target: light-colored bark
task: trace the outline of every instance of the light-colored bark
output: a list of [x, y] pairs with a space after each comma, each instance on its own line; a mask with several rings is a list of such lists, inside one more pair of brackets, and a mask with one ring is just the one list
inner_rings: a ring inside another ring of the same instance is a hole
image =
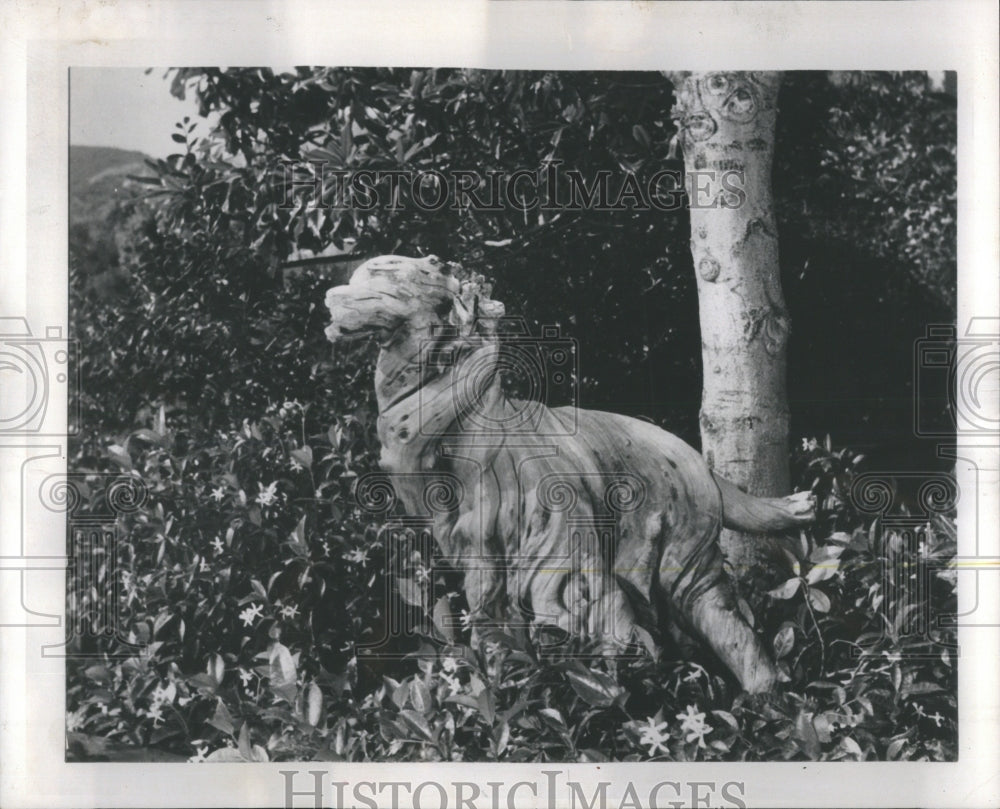
[[[785, 494], [789, 489], [788, 448], [789, 419], [786, 389], [786, 346], [791, 325], [780, 285], [777, 232], [772, 202], [771, 179], [779, 72], [694, 72], [666, 74], [675, 86], [676, 104], [673, 111], [689, 184], [692, 255], [697, 277], [703, 368], [703, 390], [700, 419], [703, 454], [712, 470], [757, 497]], [[741, 575], [759, 558], [761, 544], [727, 530], [720, 539], [725, 553]]]
[[[450, 267], [434, 259], [380, 257], [360, 266], [349, 284], [330, 290], [326, 300], [333, 321], [327, 333], [333, 341], [358, 332], [375, 332], [382, 345], [376, 372], [382, 467], [389, 472], [400, 499], [411, 514], [432, 515], [435, 540], [450, 563], [464, 572], [466, 592], [474, 620], [480, 623], [530, 622], [538, 631], [548, 627], [596, 641], [610, 654], [632, 640], [639, 626], [654, 636], [676, 624], [705, 642], [751, 692], [770, 689], [778, 671], [738, 609], [723, 567], [717, 539], [723, 524], [740, 528], [784, 528], [811, 520], [811, 504], [799, 498], [755, 499], [713, 475], [700, 454], [676, 437], [647, 422], [610, 413], [540, 406], [536, 420], [523, 421], [524, 403], [505, 397], [500, 385], [495, 324], [503, 310], [479, 277], [458, 281]], [[465, 428], [465, 424], [492, 425], [489, 430]]]

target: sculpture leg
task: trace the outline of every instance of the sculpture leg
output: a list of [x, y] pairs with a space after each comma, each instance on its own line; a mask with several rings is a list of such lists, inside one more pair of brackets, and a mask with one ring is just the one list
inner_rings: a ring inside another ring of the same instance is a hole
[[674, 614], [687, 628], [704, 641], [737, 678], [744, 690], [754, 694], [771, 690], [779, 679], [779, 672], [760, 640], [739, 611], [732, 587], [724, 572], [721, 552], [717, 544], [718, 524], [706, 524], [693, 532], [697, 538], [672, 543], [669, 538], [660, 565], [660, 583]]
[[534, 621], [535, 631], [557, 629], [555, 637], [562, 635], [598, 642], [597, 649], [601, 654], [612, 656], [622, 651], [633, 639], [634, 616], [621, 590], [600, 569], [591, 566], [578, 570], [569, 570], [551, 574], [540, 574], [535, 576], [529, 589]]
[[732, 595], [720, 584], [707, 591], [691, 605], [688, 617], [695, 631], [702, 637], [722, 661], [736, 676], [744, 690], [750, 693], [761, 693], [771, 691], [779, 679], [779, 673], [759, 639], [733, 604]]
[[[530, 606], [536, 631], [544, 627], [556, 628], [555, 637], [563, 635], [597, 642], [601, 653], [612, 655], [624, 649], [632, 639], [634, 620], [632, 611], [612, 575], [613, 561], [605, 558], [601, 551], [601, 537], [596, 529], [568, 523], [565, 512], [540, 511], [533, 513], [520, 543], [521, 563], [518, 593]], [[574, 514], [579, 515], [585, 507], [581, 505]]]
[[[506, 565], [496, 549], [491, 549], [486, 543], [482, 529], [483, 519], [480, 508], [476, 507], [466, 512], [451, 526], [438, 527], [435, 535], [448, 563], [463, 571], [464, 579], [463, 587], [469, 607], [469, 621], [472, 625], [474, 641], [478, 634], [476, 627], [503, 624], [507, 590]], [[481, 489], [474, 490], [475, 503], [482, 503]]]
[[[548, 643], [562, 635], [566, 637], [581, 635], [582, 619], [586, 604], [585, 583], [572, 571], [564, 568], [566, 564], [565, 560], [552, 559], [546, 562], [534, 559], [527, 588], [522, 586], [518, 589], [526, 595], [532, 617], [533, 628], [536, 635], [543, 629], [552, 636]], [[551, 635], [553, 628], [559, 631]]]

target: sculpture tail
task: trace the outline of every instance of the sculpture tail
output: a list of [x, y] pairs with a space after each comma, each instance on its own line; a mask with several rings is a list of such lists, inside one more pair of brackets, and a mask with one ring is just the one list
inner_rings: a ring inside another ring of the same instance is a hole
[[748, 533], [769, 533], [798, 528], [815, 521], [815, 498], [811, 492], [799, 492], [782, 498], [762, 498], [747, 494], [731, 482], [717, 475], [713, 475], [722, 495], [723, 509], [723, 524], [725, 528]]

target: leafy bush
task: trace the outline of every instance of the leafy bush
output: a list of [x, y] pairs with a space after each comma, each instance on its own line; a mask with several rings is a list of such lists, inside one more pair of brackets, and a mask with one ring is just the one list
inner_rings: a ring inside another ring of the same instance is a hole
[[[807, 440], [792, 460], [800, 488], [816, 491], [823, 505], [818, 523], [779, 552], [784, 581], [746, 596], [745, 607], [789, 679], [777, 695], [747, 698], [706, 653], [608, 660], [538, 652], [518, 632], [470, 634], [458, 575], [436, 561], [421, 527], [359, 504], [357, 485], [377, 464], [370, 352], [364, 345], [331, 357], [321, 303], [328, 280], [311, 274], [285, 280], [278, 267], [293, 249], [317, 249], [350, 236], [374, 252], [438, 253], [498, 277], [512, 310], [535, 322], [566, 322], [580, 337], [587, 405], [653, 416], [689, 440], [697, 441], [698, 338], [685, 217], [640, 211], [532, 217], [513, 209], [477, 218], [466, 212], [315, 210], [281, 205], [282, 161], [325, 152], [331, 163], [349, 168], [513, 168], [561, 158], [574, 168], [647, 171], [668, 159], [670, 87], [649, 74], [565, 74], [305, 69], [279, 76], [265, 70], [185, 70], [174, 73], [175, 92], [196, 92], [204, 109], [221, 112], [220, 131], [194, 144], [181, 124], [178, 155], [151, 164], [113, 214], [116, 238], [72, 232], [72, 336], [80, 341], [82, 432], [72, 445], [71, 470], [79, 475], [79, 517], [98, 515], [110, 480], [126, 477], [146, 492], [141, 507], [117, 517], [118, 545], [91, 578], [71, 576], [68, 614], [82, 624], [67, 668], [70, 756], [90, 759], [567, 761], [628, 760], [955, 759], [956, 631], [929, 622], [955, 613], [954, 514], [872, 516], [857, 509], [850, 492], [860, 464], [854, 453]], [[863, 152], [866, 167], [898, 153], [888, 193], [904, 190], [897, 177], [932, 166], [932, 182], [907, 190], [906, 211], [917, 211], [955, 179], [946, 154], [920, 161], [951, 124], [946, 108], [913, 132], [866, 105], [863, 89], [817, 89], [800, 76], [789, 82], [781, 119], [798, 126], [807, 112], [841, 110], [819, 153], [791, 125], [779, 138], [785, 231], [781, 235], [787, 298], [797, 329], [789, 371], [794, 401], [810, 402], [796, 422], [826, 418], [815, 402], [831, 401], [830, 417], [856, 427], [901, 389], [884, 371], [910, 362], [878, 362], [844, 342], [875, 324], [933, 321], [920, 302], [900, 304], [900, 272], [933, 287], [950, 276], [949, 217], [909, 215], [892, 232], [897, 271], [865, 263], [849, 277], [820, 269], [807, 276], [846, 289], [843, 306], [799, 282], [836, 240], [853, 246], [860, 231], [871, 241], [882, 196], [868, 192], [861, 222], [839, 213], [858, 185], [854, 160], [839, 157], [844, 138]], [[904, 85], [921, 115], [935, 105], [911, 75], [868, 78], [884, 97]], [[91, 283], [102, 262], [114, 263], [117, 293], [102, 298]], [[818, 160], [829, 176], [796, 211], [802, 177], [811, 177]], [[868, 411], [837, 401], [840, 389], [869, 394]], [[856, 384], [849, 355], [869, 369], [873, 384]], [[912, 345], [863, 333], [863, 345]], [[114, 599], [114, 620], [100, 613], [104, 591]], [[899, 319], [881, 310], [883, 296], [901, 306]], [[817, 195], [827, 207], [811, 233]], [[864, 442], [884, 435], [875, 421]]]
[[[485, 632], [471, 645], [453, 573], [433, 562], [411, 533], [392, 532], [393, 521], [373, 522], [351, 493], [356, 480], [372, 468], [376, 446], [371, 424], [359, 415], [325, 424], [308, 407], [288, 401], [236, 432], [218, 431], [195, 445], [172, 417], [133, 432], [85, 462], [100, 470], [116, 469], [144, 485], [148, 499], [140, 512], [120, 518], [124, 538], [117, 561], [118, 621], [125, 640], [142, 645], [142, 652], [87, 636], [101, 660], [73, 662], [69, 671], [70, 728], [84, 756], [88, 736], [210, 760], [279, 759], [480, 761], [953, 759], [956, 733], [955, 630], [921, 629], [919, 622], [955, 612], [954, 523], [944, 515], [917, 527], [911, 537], [860, 519], [847, 498], [855, 466], [846, 450], [833, 453], [812, 443], [797, 459], [825, 500], [820, 522], [787, 551], [788, 579], [760, 600], [758, 630], [768, 639], [789, 682], [779, 695], [752, 698], [741, 694], [714, 659], [654, 660], [647, 654], [617, 661], [538, 654], [520, 633]], [[403, 615], [406, 623], [389, 633], [392, 615]], [[87, 594], [75, 592], [72, 603], [82, 605]]]

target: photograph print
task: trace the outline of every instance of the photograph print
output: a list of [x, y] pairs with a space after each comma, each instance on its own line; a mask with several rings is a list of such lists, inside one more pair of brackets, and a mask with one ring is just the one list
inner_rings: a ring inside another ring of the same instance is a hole
[[71, 68], [69, 170], [70, 336], [77, 347], [65, 507], [72, 562], [67, 574], [66, 759], [73, 762], [956, 762], [958, 737], [957, 516], [954, 446], [960, 397], [974, 419], [975, 391], [952, 391], [957, 332], [956, 74], [952, 72], [549, 71], [274, 66], [268, 68]]

